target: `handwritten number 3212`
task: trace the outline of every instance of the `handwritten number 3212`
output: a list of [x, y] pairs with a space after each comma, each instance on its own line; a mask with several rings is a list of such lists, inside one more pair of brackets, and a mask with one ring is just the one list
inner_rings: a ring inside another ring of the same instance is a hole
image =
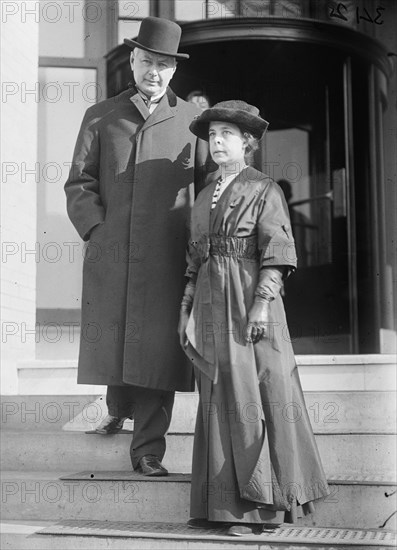
[[[381, 12], [385, 10], [385, 8], [380, 6], [376, 8], [376, 14], [377, 14], [375, 18], [371, 17], [371, 16], [366, 8], [363, 9], [363, 13], [360, 14], [360, 9], [358, 6], [356, 9], [356, 20], [359, 24], [361, 19], [365, 21], [379, 25], [383, 25], [384, 21], [379, 19], [382, 17]], [[342, 11], [346, 13], [348, 12], [348, 8], [342, 3], [338, 3], [336, 7], [334, 6], [330, 7], [330, 17], [338, 18], [344, 21], [348, 21], [348, 19]]]

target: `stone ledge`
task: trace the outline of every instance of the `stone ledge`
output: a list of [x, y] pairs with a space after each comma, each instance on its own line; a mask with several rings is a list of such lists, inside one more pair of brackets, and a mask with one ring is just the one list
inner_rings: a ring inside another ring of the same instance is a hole
[[[371, 365], [397, 365], [397, 357], [393, 354], [354, 354], [350, 355], [295, 355], [297, 366], [313, 366], [332, 365], [341, 366], [350, 365], [354, 366]], [[32, 361], [20, 361], [18, 364], [18, 369], [35, 369], [39, 368], [44, 369], [77, 369], [77, 360], [50, 360], [39, 359]]]
[[[336, 391], [359, 390], [388, 391], [397, 389], [396, 378], [396, 356], [389, 354], [373, 354], [369, 355], [297, 355], [296, 359], [303, 389], [307, 391]], [[69, 393], [75, 395], [93, 393], [106, 393], [105, 386], [78, 385], [76, 382], [77, 378], [77, 361], [69, 360], [51, 361], [47, 360], [21, 361], [18, 366], [19, 394], [43, 394], [56, 395]]]

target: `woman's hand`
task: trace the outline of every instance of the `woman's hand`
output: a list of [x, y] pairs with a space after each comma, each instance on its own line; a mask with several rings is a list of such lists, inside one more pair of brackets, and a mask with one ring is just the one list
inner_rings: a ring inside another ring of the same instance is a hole
[[188, 340], [186, 334], [186, 329], [188, 322], [190, 314], [185, 310], [181, 308], [178, 328], [178, 332], [179, 336], [180, 344], [184, 349], [186, 348], [188, 344]]
[[255, 300], [248, 314], [248, 322], [245, 331], [245, 340], [248, 342], [256, 343], [262, 339], [269, 336], [269, 302], [264, 300], [263, 301]]

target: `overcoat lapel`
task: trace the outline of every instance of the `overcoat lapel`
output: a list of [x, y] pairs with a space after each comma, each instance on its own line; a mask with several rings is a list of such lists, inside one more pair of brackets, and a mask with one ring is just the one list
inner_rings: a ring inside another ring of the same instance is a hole
[[150, 113], [145, 104], [142, 98], [139, 93], [135, 92], [135, 94], [130, 97], [130, 100], [135, 106], [145, 121], [147, 120], [150, 115]]
[[141, 96], [134, 87], [132, 90], [132, 94], [129, 99], [135, 106], [145, 121], [141, 130], [144, 131], [154, 125], [162, 122], [175, 116], [176, 114], [176, 97], [173, 91], [169, 88], [162, 98], [154, 111], [151, 114]]
[[[141, 131], [144, 131], [152, 126], [160, 123], [175, 116], [176, 114], [176, 97], [172, 90], [168, 88], [167, 92], [160, 101], [158, 105], [154, 111], [147, 117]], [[142, 102], [144, 104], [143, 99]]]

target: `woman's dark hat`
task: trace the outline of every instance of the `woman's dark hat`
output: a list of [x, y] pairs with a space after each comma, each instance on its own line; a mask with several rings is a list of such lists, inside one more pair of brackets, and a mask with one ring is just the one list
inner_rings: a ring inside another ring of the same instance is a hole
[[177, 53], [182, 31], [181, 27], [176, 23], [166, 19], [154, 17], [148, 17], [142, 20], [138, 36], [135, 40], [131, 39], [124, 39], [124, 43], [133, 48], [137, 47], [150, 52], [162, 55], [171, 56], [177, 59], [188, 59], [190, 55], [182, 53]]
[[230, 122], [240, 126], [252, 133], [254, 137], [260, 139], [268, 127], [269, 123], [260, 117], [258, 108], [240, 100], [228, 100], [216, 104], [211, 108], [204, 111], [193, 120], [189, 127], [191, 132], [201, 139], [208, 141], [209, 137], [208, 132], [210, 122], [221, 121]]

